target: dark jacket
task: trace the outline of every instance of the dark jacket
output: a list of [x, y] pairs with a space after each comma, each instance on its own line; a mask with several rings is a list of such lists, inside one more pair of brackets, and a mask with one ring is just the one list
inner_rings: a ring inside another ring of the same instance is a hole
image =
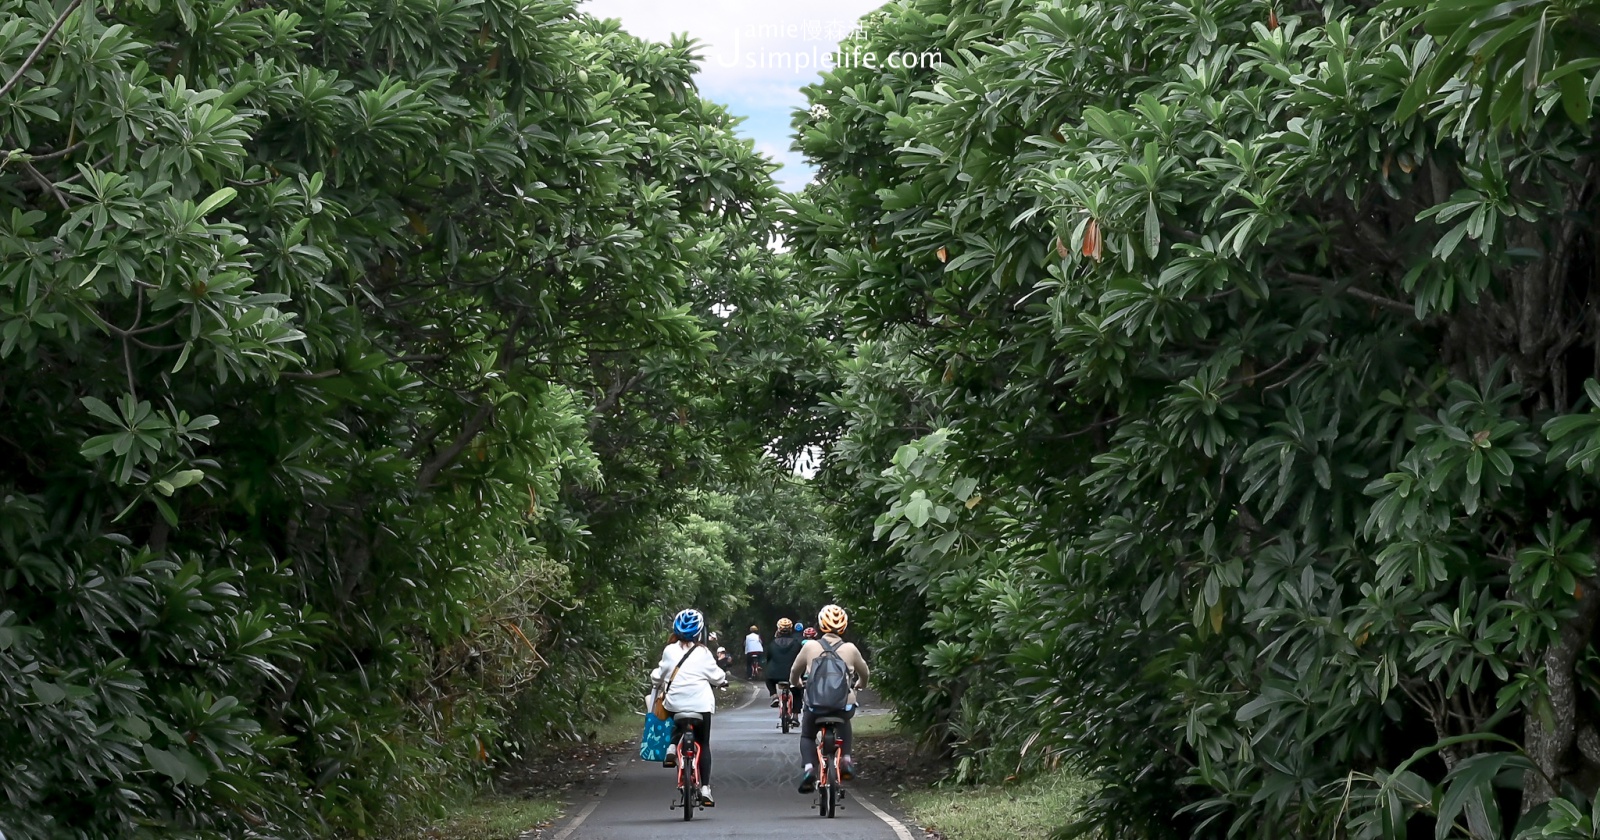
[[800, 650], [800, 641], [792, 635], [776, 636], [767, 647], [763, 659], [764, 671], [770, 678], [781, 681], [786, 679]]

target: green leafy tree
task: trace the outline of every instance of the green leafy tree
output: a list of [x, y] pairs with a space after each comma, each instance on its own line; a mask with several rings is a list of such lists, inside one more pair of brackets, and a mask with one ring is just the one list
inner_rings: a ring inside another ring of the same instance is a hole
[[623, 696], [663, 571], [637, 553], [638, 531], [753, 445], [715, 419], [729, 358], [720, 307], [769, 263], [771, 166], [731, 133], [732, 117], [694, 91], [689, 44], [649, 45], [556, 1], [283, 3], [0, 2], [0, 391], [0, 699], [10, 712], [0, 728], [0, 828], [17, 837], [292, 836], [368, 833]]
[[[1391, 836], [1426, 825], [1440, 836], [1588, 836], [1599, 756], [1593, 672], [1597, 595], [1591, 526], [1597, 331], [1593, 324], [1596, 177], [1592, 145], [1593, 5], [1168, 3], [903, 0], [866, 19], [863, 47], [881, 60], [827, 73], [795, 120], [798, 146], [819, 166], [819, 183], [793, 204], [786, 235], [852, 356], [818, 374], [834, 382], [814, 414], [835, 429], [824, 480], [856, 565], [841, 583], [888, 632], [886, 685], [908, 718], [941, 731], [969, 776], [1067, 760], [1104, 782], [1084, 826], [1137, 834]], [[938, 52], [940, 67], [888, 67], [888, 52]]]

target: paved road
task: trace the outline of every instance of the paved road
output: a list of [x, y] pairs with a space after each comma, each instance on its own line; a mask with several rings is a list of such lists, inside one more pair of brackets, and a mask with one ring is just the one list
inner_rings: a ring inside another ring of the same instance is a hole
[[[668, 809], [676, 794], [674, 772], [638, 759], [636, 747], [612, 772], [612, 782], [574, 802], [567, 817], [552, 828], [551, 840], [656, 840], [660, 838], [808, 838], [812, 840], [913, 840], [908, 828], [885, 810], [887, 802], [867, 798], [848, 785], [844, 806], [832, 820], [818, 817], [814, 796], [798, 794], [798, 735], [783, 735], [776, 726], [776, 712], [767, 705], [764, 686], [746, 686], [740, 702], [721, 702], [713, 720], [712, 745], [714, 760], [712, 784], [717, 806], [697, 811], [692, 822], [682, 821], [681, 811]], [[866, 707], [860, 714], [882, 713]]]

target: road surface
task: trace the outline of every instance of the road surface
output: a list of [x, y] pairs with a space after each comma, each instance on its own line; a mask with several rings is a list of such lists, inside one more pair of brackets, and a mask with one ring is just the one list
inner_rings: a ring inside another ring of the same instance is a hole
[[[814, 795], [801, 795], [796, 790], [799, 779], [798, 735], [779, 732], [776, 711], [768, 706], [765, 687], [736, 682], [743, 690], [737, 702], [720, 701], [712, 728], [713, 774], [711, 782], [717, 806], [696, 811], [693, 821], [683, 822], [681, 811], [669, 809], [677, 794], [674, 771], [638, 760], [636, 747], [613, 769], [611, 781], [575, 800], [565, 817], [544, 834], [552, 840], [658, 840], [686, 838], [726, 840], [733, 838], [809, 838], [813, 840], [914, 840], [911, 827], [889, 811], [883, 796], [868, 797], [847, 782], [847, 798], [833, 819], [818, 816]], [[863, 708], [858, 714], [883, 713], [879, 709]]]

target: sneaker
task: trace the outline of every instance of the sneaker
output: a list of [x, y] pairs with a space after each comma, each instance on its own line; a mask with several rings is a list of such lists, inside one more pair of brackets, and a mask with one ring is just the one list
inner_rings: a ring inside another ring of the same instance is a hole
[[803, 776], [798, 789], [799, 793], [804, 794], [808, 794], [814, 792], [816, 788], [816, 780], [813, 766], [808, 764], [805, 768]]
[[847, 755], [842, 758], [840, 765], [840, 779], [844, 781], [849, 781], [853, 779], [855, 774], [855, 765], [852, 757]]
[[775, 695], [771, 700], [769, 707], [776, 708], [779, 704], [779, 700]]
[[709, 785], [703, 785], [700, 790], [700, 796], [701, 804], [705, 807], [714, 807], [715, 805]]
[[677, 756], [676, 745], [674, 744], [668, 747], [662, 766], [666, 768], [673, 768], [677, 766]]

